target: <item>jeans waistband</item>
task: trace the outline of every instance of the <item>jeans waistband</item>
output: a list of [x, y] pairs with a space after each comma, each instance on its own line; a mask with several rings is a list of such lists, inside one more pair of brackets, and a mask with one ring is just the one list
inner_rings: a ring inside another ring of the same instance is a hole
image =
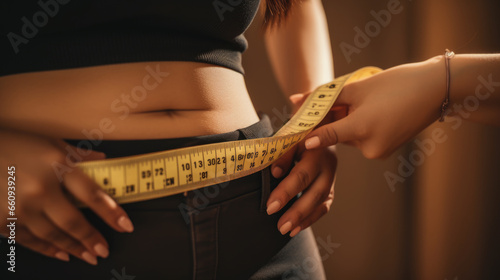
[[[86, 148], [90, 147], [94, 150], [105, 153], [107, 158], [112, 158], [136, 155], [192, 146], [223, 142], [257, 138], [271, 136], [273, 132], [272, 126], [268, 116], [264, 114], [260, 114], [260, 120], [256, 123], [247, 127], [230, 132], [219, 134], [178, 138], [127, 140], [72, 139], [63, 139], [69, 144], [79, 147]], [[223, 202], [248, 193], [262, 189], [262, 193], [261, 210], [264, 209], [266, 201], [270, 191], [270, 183], [273, 179], [268, 169], [232, 181], [210, 186], [190, 192], [187, 198], [181, 194], [139, 202], [131, 203], [123, 205], [125, 209], [139, 209], [158, 210], [177, 209], [180, 203], [185, 203], [210, 205]]]

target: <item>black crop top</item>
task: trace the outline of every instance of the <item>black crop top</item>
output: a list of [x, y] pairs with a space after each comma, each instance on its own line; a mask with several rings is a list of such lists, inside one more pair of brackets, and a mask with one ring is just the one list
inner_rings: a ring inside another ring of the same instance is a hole
[[243, 33], [251, 23], [259, 7], [259, 0], [72, 0], [10, 0], [0, 2], [0, 29], [2, 37], [0, 41], [0, 76], [18, 73], [37, 71], [62, 69], [120, 63], [148, 61], [190, 61], [201, 62], [223, 66], [242, 73], [241, 54], [248, 48]]

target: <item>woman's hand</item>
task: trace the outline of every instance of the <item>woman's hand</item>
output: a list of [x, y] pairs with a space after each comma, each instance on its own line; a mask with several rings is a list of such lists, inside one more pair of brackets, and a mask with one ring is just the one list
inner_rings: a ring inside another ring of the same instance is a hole
[[311, 150], [306, 150], [302, 140], [295, 148], [289, 151], [274, 163], [271, 170], [274, 177], [278, 178], [282, 177], [289, 168], [295, 158], [297, 162], [290, 172], [271, 193], [267, 203], [267, 211], [270, 215], [278, 211], [288, 203], [293, 198], [302, 192], [300, 197], [282, 216], [278, 222], [278, 229], [283, 235], [290, 231], [291, 238], [297, 234], [302, 230], [308, 227], [328, 212], [333, 201], [334, 195], [334, 181], [337, 162], [335, 151], [333, 147]]
[[[94, 182], [76, 166], [73, 157], [82, 160], [103, 159], [105, 154], [92, 151], [78, 149], [62, 141], [28, 133], [0, 130], [0, 161], [2, 168], [0, 178], [1, 182], [7, 182], [7, 166], [15, 166], [15, 215], [17, 219], [15, 229], [16, 236], [15, 240], [28, 248], [49, 257], [57, 258], [64, 261], [69, 261], [68, 253], [93, 265], [97, 264], [96, 256], [108, 257], [108, 244], [104, 238], [85, 218], [79, 209], [72, 204], [65, 193], [70, 194], [87, 205], [110, 226], [120, 232], [133, 232], [133, 226], [125, 211]], [[7, 192], [7, 188], [3, 188], [0, 194], [0, 217], [1, 223], [0, 232], [7, 237], [9, 232], [5, 224], [9, 215]]]
[[[389, 155], [403, 144], [415, 136], [422, 130], [440, 117], [440, 108], [446, 92], [444, 61], [436, 59], [431, 59], [423, 62], [402, 65], [389, 69], [363, 80], [354, 82], [345, 86], [335, 104], [346, 108], [346, 116], [333, 122], [324, 125], [316, 129], [308, 135], [305, 143], [307, 150], [336, 144], [340, 142], [356, 146], [366, 158], [382, 158]], [[300, 99], [299, 95], [294, 97]]]

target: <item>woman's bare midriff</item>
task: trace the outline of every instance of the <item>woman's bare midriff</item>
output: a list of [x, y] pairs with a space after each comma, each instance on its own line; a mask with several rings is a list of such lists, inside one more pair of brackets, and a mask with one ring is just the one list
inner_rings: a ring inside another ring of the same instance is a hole
[[247, 92], [243, 76], [237, 72], [224, 67], [192, 62], [141, 62], [18, 74], [0, 77], [0, 127], [5, 128], [32, 132], [58, 138], [73, 139], [101, 138], [106, 139], [148, 139], [171, 138], [215, 134], [227, 132], [251, 125], [259, 120]]

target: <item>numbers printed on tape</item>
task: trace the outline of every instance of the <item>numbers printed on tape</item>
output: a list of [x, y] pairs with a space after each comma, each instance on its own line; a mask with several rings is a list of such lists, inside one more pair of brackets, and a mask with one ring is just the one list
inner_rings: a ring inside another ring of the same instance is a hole
[[119, 203], [129, 203], [176, 194], [236, 179], [259, 171], [270, 165], [304, 138], [328, 113], [346, 83], [367, 77], [381, 71], [378, 67], [367, 67], [336, 79], [332, 82], [319, 87], [311, 94], [293, 117], [273, 137], [210, 144], [126, 157], [78, 163], [78, 166]]

